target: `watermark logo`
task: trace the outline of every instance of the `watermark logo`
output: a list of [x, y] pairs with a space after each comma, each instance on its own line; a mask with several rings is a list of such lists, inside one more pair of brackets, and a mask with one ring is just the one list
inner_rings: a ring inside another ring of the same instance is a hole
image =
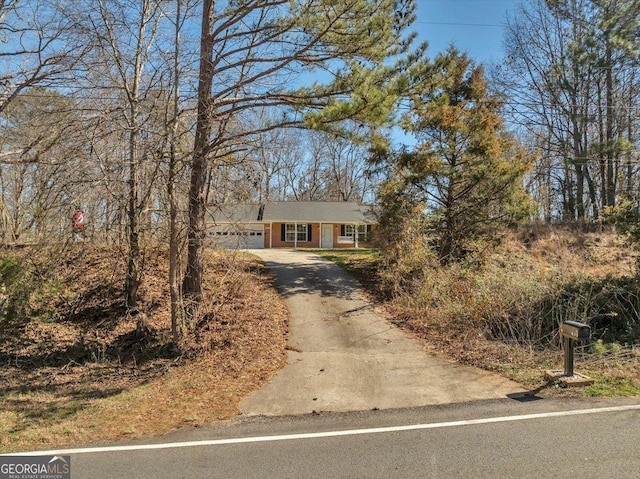
[[71, 475], [71, 463], [70, 456], [0, 456], [0, 479], [70, 479]]

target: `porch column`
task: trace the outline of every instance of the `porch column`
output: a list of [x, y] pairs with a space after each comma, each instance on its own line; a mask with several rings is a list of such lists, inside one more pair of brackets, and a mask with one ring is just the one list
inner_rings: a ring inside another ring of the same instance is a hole
[[270, 228], [269, 243], [269, 247], [270, 249], [273, 248], [273, 222], [270, 222]]
[[294, 249], [297, 249], [297, 222], [294, 222], [294, 232], [295, 230], [294, 237]]
[[355, 248], [358, 248], [358, 224], [354, 225], [354, 234]]

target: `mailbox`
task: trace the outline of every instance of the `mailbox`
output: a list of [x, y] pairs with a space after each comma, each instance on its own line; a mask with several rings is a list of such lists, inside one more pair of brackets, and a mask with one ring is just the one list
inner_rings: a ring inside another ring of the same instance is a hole
[[560, 332], [562, 336], [575, 340], [582, 340], [589, 339], [590, 335], [590, 326], [585, 324], [574, 321], [566, 321], [562, 323], [560, 328]]
[[562, 342], [564, 353], [564, 371], [547, 371], [546, 376], [551, 379], [558, 379], [566, 385], [587, 385], [593, 383], [593, 379], [574, 373], [574, 349], [579, 342], [586, 342], [590, 337], [591, 330], [589, 325], [574, 321], [564, 321], [560, 326], [559, 330]]

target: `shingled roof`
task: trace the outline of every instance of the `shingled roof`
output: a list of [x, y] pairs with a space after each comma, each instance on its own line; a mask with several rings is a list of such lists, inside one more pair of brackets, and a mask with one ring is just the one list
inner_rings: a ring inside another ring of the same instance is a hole
[[226, 206], [211, 213], [211, 220], [215, 223], [250, 222], [280, 222], [284, 223], [293, 222], [307, 223], [311, 222], [369, 224], [375, 223], [371, 207], [352, 202], [293, 201], [288, 202], [270, 202], [263, 205], [249, 204], [241, 204], [233, 206]]
[[232, 223], [255, 223], [259, 222], [258, 218], [261, 212], [261, 206], [259, 205], [241, 204], [243, 205], [226, 205], [218, 207], [210, 207], [207, 212], [207, 221], [217, 224]]
[[373, 223], [372, 215], [368, 206], [363, 206], [353, 202], [322, 202], [303, 201], [299, 202], [274, 202], [265, 204], [263, 221], [280, 222], [315, 222], [338, 223]]

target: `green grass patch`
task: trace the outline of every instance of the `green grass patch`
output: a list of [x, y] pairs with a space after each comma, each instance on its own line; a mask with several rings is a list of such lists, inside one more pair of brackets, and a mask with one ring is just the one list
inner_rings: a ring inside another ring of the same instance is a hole
[[337, 264], [347, 270], [353, 272], [365, 267], [369, 267], [377, 263], [379, 258], [379, 254], [377, 250], [371, 249], [348, 249], [342, 250], [328, 249], [326, 250], [313, 250], [313, 252], [318, 254], [322, 257]]
[[631, 378], [618, 376], [603, 376], [605, 377], [594, 378], [595, 380], [594, 384], [585, 389], [585, 394], [590, 396], [599, 397], [635, 396], [640, 395], [640, 387], [636, 386]]
[[62, 281], [55, 277], [55, 268], [49, 268], [24, 259], [9, 256], [0, 259], [0, 329], [8, 327], [13, 322], [23, 323], [28, 321], [53, 322], [61, 320], [59, 306], [72, 298], [73, 294]]

